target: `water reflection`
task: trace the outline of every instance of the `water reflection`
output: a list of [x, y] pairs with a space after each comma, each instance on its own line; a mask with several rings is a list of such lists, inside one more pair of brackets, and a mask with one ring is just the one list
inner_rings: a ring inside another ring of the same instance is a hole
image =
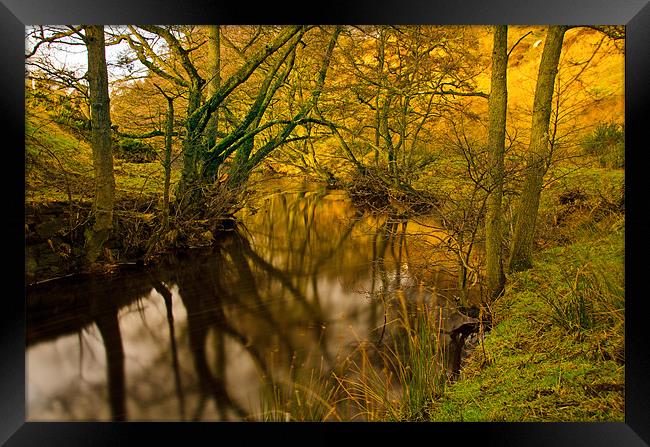
[[[364, 341], [380, 344], [395, 336], [389, 329], [396, 295], [414, 307], [425, 302], [444, 311], [445, 330], [458, 347], [474, 320], [449, 309], [456, 283], [442, 255], [436, 256], [430, 247], [439, 239], [428, 227], [387, 216], [368, 216], [355, 211], [344, 193], [307, 184], [293, 191], [285, 185], [275, 185], [241, 213], [241, 226], [212, 247], [171, 257], [153, 271], [126, 271], [106, 278], [77, 276], [29, 287], [27, 293], [27, 410], [29, 420], [262, 420], [261, 391], [293, 380], [309, 371], [325, 375], [345, 364], [344, 359]], [[451, 369], [457, 369], [456, 360], [451, 359]]]

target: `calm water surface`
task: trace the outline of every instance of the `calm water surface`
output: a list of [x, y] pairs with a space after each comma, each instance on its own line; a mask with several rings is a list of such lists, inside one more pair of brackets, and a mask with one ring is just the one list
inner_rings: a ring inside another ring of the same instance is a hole
[[28, 287], [27, 420], [263, 420], [265, 389], [309, 375], [325, 374], [345, 364], [344, 360], [363, 343], [373, 343], [391, 336], [389, 303], [398, 288], [410, 301], [429, 301], [445, 307], [455, 294], [455, 278], [445, 270], [445, 257], [433, 249], [445, 235], [432, 229], [433, 220], [425, 218], [408, 221], [356, 211], [344, 191], [328, 190], [319, 185], [278, 182], [267, 185], [265, 192], [239, 213], [240, 226], [217, 244], [170, 258], [154, 271], [125, 272], [106, 278], [76, 276]]

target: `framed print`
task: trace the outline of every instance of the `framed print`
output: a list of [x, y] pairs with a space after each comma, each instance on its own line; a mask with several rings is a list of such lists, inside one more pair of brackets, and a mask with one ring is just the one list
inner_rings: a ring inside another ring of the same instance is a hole
[[353, 435], [366, 441], [416, 439], [497, 445], [649, 445], [650, 433], [647, 332], [643, 323], [644, 256], [644, 126], [648, 103], [650, 6], [643, 0], [616, 5], [606, 1], [552, 2], [522, 5], [513, 1], [421, 2], [334, 2], [307, 12], [303, 5], [251, 5], [216, 2], [121, 2], [90, 7], [76, 0], [44, 3], [4, 0], [1, 10], [6, 134], [5, 184], [7, 241], [5, 283], [10, 285], [3, 311], [0, 440], [8, 445], [133, 444], [159, 439], [172, 442], [254, 436], [330, 444]]

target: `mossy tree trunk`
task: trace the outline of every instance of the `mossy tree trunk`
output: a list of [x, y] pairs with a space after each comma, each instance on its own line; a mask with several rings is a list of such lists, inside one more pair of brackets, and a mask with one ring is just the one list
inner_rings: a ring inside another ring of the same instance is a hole
[[489, 296], [493, 299], [502, 294], [505, 284], [505, 278], [502, 259], [502, 204], [504, 173], [505, 134], [506, 126], [507, 96], [507, 38], [508, 28], [504, 25], [499, 25], [494, 27], [491, 85], [488, 107], [489, 109], [488, 140], [490, 178], [491, 183], [486, 205], [485, 237], [486, 241], [486, 277]]
[[115, 183], [110, 131], [110, 108], [104, 38], [104, 27], [100, 26], [85, 26], [85, 40], [88, 56], [88, 77], [91, 108], [93, 165], [95, 180], [95, 194], [93, 208], [95, 218], [93, 227], [86, 232], [85, 251], [87, 261], [91, 263], [96, 261], [100, 254], [113, 226], [113, 216]]
[[[221, 30], [219, 25], [210, 25], [208, 28], [208, 58], [210, 74], [206, 88], [206, 96], [209, 98], [216, 94], [221, 84], [221, 51], [220, 44]], [[215, 146], [219, 124], [219, 108], [217, 107], [211, 117], [206, 130], [208, 139], [208, 148]]]
[[526, 172], [523, 186], [516, 210], [514, 233], [512, 239], [508, 267], [510, 271], [521, 271], [532, 267], [532, 252], [536, 222], [544, 176], [549, 166], [549, 127], [554, 87], [564, 35], [568, 27], [564, 26], [549, 26], [540, 63], [534, 100], [530, 140], [526, 164]]
[[[178, 186], [178, 198], [182, 207], [189, 205], [198, 203], [200, 185], [202, 187], [200, 167], [199, 163], [202, 157], [204, 150], [202, 144], [204, 141], [202, 129], [196, 127], [196, 119], [189, 118], [186, 123], [186, 137], [182, 144], [183, 158], [183, 164], [180, 182]], [[192, 83], [188, 96], [187, 116], [192, 116], [201, 105], [201, 94], [202, 82]]]
[[[176, 199], [181, 210], [195, 210], [201, 207], [202, 189], [215, 183], [219, 168], [232, 154], [237, 153], [237, 174], [232, 182], [237, 184], [246, 179], [251, 170], [276, 147], [284, 143], [289, 136], [291, 130], [304, 121], [315, 104], [322, 88], [324, 69], [319, 75], [313, 97], [296, 115], [288, 120], [272, 120], [260, 126], [261, 119], [269, 105], [273, 102], [274, 94], [285, 84], [294, 64], [296, 49], [307, 31], [315, 27], [298, 25], [283, 28], [275, 37], [247, 56], [245, 62], [227, 77], [221, 76], [221, 59], [220, 42], [225, 39], [222, 29], [214, 25], [207, 29], [210, 65], [207, 79], [202, 79], [191, 55], [193, 49], [186, 48], [170, 27], [151, 25], [142, 25], [138, 27], [163, 39], [178, 64], [173, 67], [158, 58], [150, 58], [156, 51], [145, 37], [133, 26], [128, 26], [130, 33], [121, 34], [116, 37], [127, 42], [140, 62], [152, 72], [176, 85], [188, 96], [184, 138], [182, 146], [183, 164]], [[266, 74], [243, 119], [225, 134], [217, 130], [219, 115], [224, 101], [258, 69]], [[253, 154], [255, 135], [273, 127], [280, 129], [270, 141]], [[269, 60], [271, 66], [259, 68]], [[329, 60], [321, 66], [327, 68]], [[337, 28], [336, 37], [341, 32]]]
[[173, 98], [165, 95], [168, 104], [165, 127], [165, 141], [164, 166], [163, 216], [163, 229], [167, 231], [169, 224], [170, 185], [171, 175], [171, 165], [172, 143], [174, 120], [174, 111]]
[[[245, 135], [249, 130], [252, 136], [261, 130], [254, 129], [251, 132], [250, 126], [266, 109], [272, 98], [267, 97], [267, 93], [275, 92], [281, 85], [270, 85], [276, 79], [274, 75], [280, 72], [280, 68], [288, 55], [292, 53], [306, 30], [301, 25], [286, 28], [270, 42], [255, 53], [233, 74], [225, 80], [215, 74], [220, 71], [221, 61], [219, 48], [220, 30], [210, 27], [209, 33], [212, 73], [207, 89], [208, 95], [204, 104], [200, 103], [200, 90], [204, 82], [197, 86], [197, 96], [194, 102], [191, 92], [186, 127], [186, 139], [183, 146], [184, 163], [179, 190], [182, 202], [187, 205], [200, 203], [198, 189], [214, 181], [218, 167], [244, 142], [248, 139]], [[218, 138], [216, 115], [221, 104], [235, 88], [245, 82], [260, 65], [289, 41], [288, 46], [271, 69], [247, 115], [237, 128], [221, 139]], [[282, 75], [288, 75], [289, 67], [286, 74], [283, 70]]]

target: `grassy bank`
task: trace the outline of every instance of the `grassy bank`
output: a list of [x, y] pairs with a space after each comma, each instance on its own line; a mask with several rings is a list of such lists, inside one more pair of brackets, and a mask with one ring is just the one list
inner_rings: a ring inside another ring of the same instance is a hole
[[530, 270], [511, 276], [505, 295], [492, 305], [494, 328], [470, 357], [463, 371], [463, 380], [447, 387], [444, 395], [427, 409], [431, 419], [439, 421], [622, 421], [624, 416], [624, 233], [622, 217], [611, 216], [580, 235], [582, 239], [568, 245], [549, 248], [538, 253], [534, 267]]
[[[25, 150], [26, 158], [26, 203], [33, 204], [61, 201], [91, 202], [94, 194], [94, 175], [92, 161], [92, 150], [86, 138], [72, 129], [54, 122], [44, 111], [36, 109], [26, 116]], [[136, 163], [115, 157], [114, 167], [116, 186], [116, 201], [133, 201], [152, 202], [162, 195], [164, 178], [163, 169], [160, 162]], [[173, 171], [172, 183], [177, 182], [178, 173]]]

